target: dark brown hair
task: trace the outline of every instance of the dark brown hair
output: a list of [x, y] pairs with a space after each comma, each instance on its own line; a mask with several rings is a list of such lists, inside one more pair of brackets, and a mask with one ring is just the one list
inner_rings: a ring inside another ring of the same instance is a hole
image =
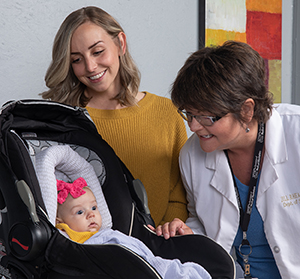
[[258, 121], [266, 122], [270, 116], [273, 103], [273, 97], [266, 87], [265, 63], [262, 57], [252, 48], [246, 43], [231, 41], [227, 41], [223, 45], [214, 47], [206, 47], [195, 52], [189, 57], [178, 73], [171, 90], [171, 98], [174, 104], [181, 109], [194, 109], [211, 113], [218, 116], [223, 116], [231, 112], [239, 121], [243, 121], [241, 114], [241, 109], [243, 104], [248, 98], [252, 98], [255, 103], [254, 113], [253, 117]]

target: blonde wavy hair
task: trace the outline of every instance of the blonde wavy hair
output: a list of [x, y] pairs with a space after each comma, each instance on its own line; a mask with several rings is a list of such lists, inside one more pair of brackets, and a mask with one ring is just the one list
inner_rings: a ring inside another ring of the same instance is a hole
[[[43, 98], [62, 103], [74, 106], [78, 106], [85, 107], [89, 100], [84, 94], [86, 86], [78, 80], [73, 71], [71, 64], [71, 43], [72, 35], [79, 26], [86, 22], [91, 22], [101, 27], [114, 39], [119, 40], [118, 34], [124, 31], [120, 25], [113, 17], [103, 10], [97, 7], [90, 6], [79, 9], [68, 15], [61, 25], [55, 37], [52, 52], [52, 61], [46, 73], [45, 78], [46, 86], [50, 89], [41, 94]], [[120, 68], [119, 68], [121, 87], [121, 91], [114, 97], [121, 104], [125, 106], [131, 106], [136, 104], [136, 98], [140, 83], [140, 73], [129, 52], [127, 45], [125, 54], [120, 56]]]

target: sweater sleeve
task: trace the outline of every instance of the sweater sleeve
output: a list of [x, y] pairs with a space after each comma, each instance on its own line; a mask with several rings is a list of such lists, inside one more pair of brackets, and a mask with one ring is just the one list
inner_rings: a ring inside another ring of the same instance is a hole
[[161, 225], [167, 222], [171, 222], [174, 218], [178, 218], [185, 222], [188, 217], [187, 203], [186, 196], [186, 192], [180, 175], [179, 164], [179, 154], [181, 149], [185, 143], [187, 139], [187, 134], [185, 125], [182, 119], [179, 114], [175, 114], [171, 121], [176, 121], [176, 126], [174, 130], [173, 140], [173, 150], [171, 172], [171, 182], [169, 200], [168, 206], [165, 214], [160, 224]]

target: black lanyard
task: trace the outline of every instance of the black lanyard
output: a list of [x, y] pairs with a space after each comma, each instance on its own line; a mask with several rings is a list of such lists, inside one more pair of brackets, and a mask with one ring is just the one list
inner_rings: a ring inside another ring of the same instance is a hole
[[[257, 138], [256, 139], [255, 149], [252, 167], [252, 171], [249, 185], [249, 189], [246, 206], [246, 210], [244, 211], [242, 206], [241, 199], [239, 194], [237, 185], [234, 176], [228, 155], [227, 150], [224, 151], [227, 157], [233, 178], [236, 196], [237, 196], [238, 205], [240, 212], [240, 226], [242, 230], [243, 234], [243, 239], [240, 248], [243, 246], [250, 246], [250, 253], [247, 255], [242, 255], [248, 257], [251, 253], [252, 249], [248, 240], [247, 239], [247, 231], [253, 206], [255, 193], [257, 186], [258, 188], [257, 182], [261, 160], [264, 143], [265, 133], [265, 127], [264, 123], [260, 123], [258, 126]], [[249, 268], [250, 270], [250, 265]]]

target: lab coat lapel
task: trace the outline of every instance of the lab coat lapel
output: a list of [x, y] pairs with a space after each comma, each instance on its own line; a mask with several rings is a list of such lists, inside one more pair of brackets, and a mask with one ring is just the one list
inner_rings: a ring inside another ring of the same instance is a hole
[[286, 143], [282, 122], [281, 118], [278, 112], [273, 109], [271, 118], [267, 122], [266, 128], [265, 145], [265, 152], [261, 175], [258, 190], [259, 194], [264, 193], [278, 178], [278, 174], [276, 170], [276, 165], [285, 162], [288, 158]]
[[222, 195], [238, 208], [237, 201], [234, 188], [233, 180], [229, 165], [225, 153], [222, 151], [217, 151], [215, 152], [207, 153], [206, 163], [206, 167], [210, 169], [215, 170], [211, 180], [210, 185], [213, 187]]

